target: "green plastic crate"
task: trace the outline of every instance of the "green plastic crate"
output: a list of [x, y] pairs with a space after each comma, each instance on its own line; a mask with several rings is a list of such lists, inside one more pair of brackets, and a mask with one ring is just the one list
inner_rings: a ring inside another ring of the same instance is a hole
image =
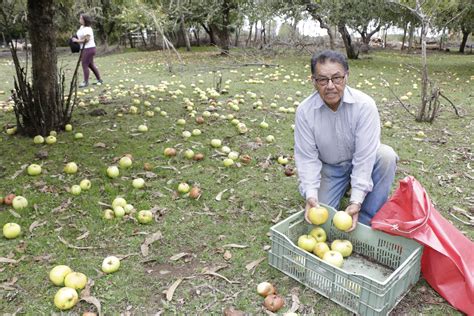
[[304, 211], [299, 212], [278, 223], [271, 228], [271, 239], [272, 245], [269, 255], [269, 264], [301, 283], [335, 302], [354, 313], [361, 315], [387, 315], [418, 280], [420, 273], [420, 263], [423, 247], [415, 241], [403, 237], [393, 236], [380, 231], [373, 230], [368, 226], [358, 223], [356, 230], [350, 233], [341, 232], [332, 225], [332, 218], [336, 211], [331, 207], [324, 205], [329, 211], [329, 220], [321, 226], [325, 229], [329, 241], [336, 239], [346, 239], [351, 241], [353, 245], [353, 254], [344, 260], [343, 268], [338, 268], [328, 264], [316, 256], [296, 246], [298, 237], [309, 232], [314, 226], [304, 221]]

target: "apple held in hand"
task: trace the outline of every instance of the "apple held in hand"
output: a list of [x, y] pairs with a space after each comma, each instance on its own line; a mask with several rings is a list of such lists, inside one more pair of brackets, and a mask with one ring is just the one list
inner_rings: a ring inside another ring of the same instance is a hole
[[106, 172], [108, 177], [111, 178], [117, 178], [120, 174], [120, 172], [117, 166], [109, 166]]
[[78, 169], [78, 167], [76, 163], [74, 162], [70, 162], [66, 164], [64, 168], [64, 172], [67, 174], [73, 174], [77, 173]]
[[65, 278], [64, 279], [64, 285], [67, 287], [74, 288], [72, 289], [80, 290], [84, 288], [86, 286], [87, 282], [87, 277], [85, 274], [78, 272], [72, 272], [68, 274], [67, 274]]
[[344, 211], [337, 211], [333, 218], [333, 223], [336, 228], [342, 231], [347, 231], [352, 225], [352, 218], [349, 214]]
[[308, 217], [312, 224], [316, 225], [320, 225], [324, 224], [327, 220], [329, 216], [328, 210], [324, 207], [320, 206], [316, 207], [311, 207], [308, 211]]
[[12, 201], [12, 205], [15, 210], [19, 211], [27, 207], [28, 206], [28, 202], [26, 198], [22, 196], [15, 196]]
[[312, 252], [314, 248], [317, 243], [316, 239], [313, 236], [309, 235], [303, 235], [298, 238], [297, 246], [307, 251]]
[[103, 272], [108, 274], [111, 273], [116, 272], [120, 267], [120, 259], [114, 256], [108, 256], [103, 260], [102, 265], [101, 267]]
[[64, 288], [59, 289], [55, 295], [54, 298], [54, 303], [57, 308], [61, 310], [66, 310], [70, 309], [76, 305], [79, 299], [77, 292], [74, 288], [66, 287], [62, 287]]
[[153, 220], [153, 215], [151, 211], [149, 210], [142, 210], [138, 212], [137, 217], [138, 222], [142, 224], [148, 224], [152, 222]]
[[322, 260], [332, 265], [340, 268], [343, 264], [343, 258], [342, 254], [336, 251], [330, 250], [325, 253]]
[[13, 239], [19, 236], [21, 232], [21, 226], [16, 223], [6, 223], [3, 227], [3, 234], [5, 238], [9, 239]]
[[313, 250], [313, 253], [317, 256], [322, 259], [323, 258], [325, 253], [331, 250], [326, 242], [318, 242], [315, 246]]
[[42, 170], [41, 166], [37, 164], [30, 164], [27, 169], [27, 171], [28, 175], [35, 176], [41, 174]]
[[325, 242], [327, 238], [327, 235], [325, 231], [322, 227], [315, 227], [310, 231], [309, 235], [313, 236], [316, 240], [318, 242]]
[[335, 239], [331, 244], [331, 250], [336, 251], [341, 253], [343, 257], [347, 257], [350, 256], [353, 250], [353, 248], [352, 243], [348, 240], [343, 240]]
[[55, 286], [63, 286], [65, 277], [70, 273], [73, 272], [71, 268], [65, 265], [57, 265], [51, 270], [49, 274], [49, 278]]

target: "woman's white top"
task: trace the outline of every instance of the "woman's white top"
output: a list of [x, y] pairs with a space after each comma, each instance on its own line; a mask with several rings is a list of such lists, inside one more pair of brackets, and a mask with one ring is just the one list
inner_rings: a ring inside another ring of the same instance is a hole
[[77, 32], [77, 35], [78, 39], [82, 40], [86, 35], [89, 35], [89, 41], [86, 42], [84, 48], [89, 48], [96, 47], [95, 41], [94, 40], [94, 36], [92, 28], [88, 26], [82, 26], [82, 24], [80, 28]]

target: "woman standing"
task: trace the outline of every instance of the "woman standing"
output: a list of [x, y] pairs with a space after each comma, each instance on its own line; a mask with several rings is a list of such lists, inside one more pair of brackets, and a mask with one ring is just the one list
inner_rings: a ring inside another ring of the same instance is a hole
[[81, 13], [79, 21], [81, 25], [80, 29], [77, 32], [77, 39], [73, 40], [78, 43], [82, 43], [81, 48], [83, 48], [82, 59], [82, 66], [83, 70], [84, 80], [79, 86], [79, 88], [87, 87], [89, 79], [89, 68], [92, 70], [97, 80], [97, 84], [102, 84], [103, 82], [100, 76], [99, 70], [97, 68], [94, 63], [94, 57], [96, 53], [96, 48], [93, 31], [91, 27], [92, 21], [91, 17]]

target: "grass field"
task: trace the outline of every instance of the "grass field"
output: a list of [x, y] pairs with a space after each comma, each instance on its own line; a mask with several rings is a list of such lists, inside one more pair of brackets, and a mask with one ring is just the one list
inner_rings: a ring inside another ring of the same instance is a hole
[[[255, 58], [236, 50], [231, 58], [218, 57], [214, 51], [204, 49], [181, 53], [184, 64], [180, 64], [176, 57], [157, 52], [129, 52], [100, 57], [96, 61], [106, 84], [80, 91], [81, 105], [73, 112], [73, 132], [60, 132], [55, 145], [37, 145], [29, 138], [0, 133], [0, 197], [12, 193], [27, 197], [30, 206], [20, 212], [0, 204], [0, 224], [15, 222], [21, 225], [23, 235], [13, 240], [0, 239], [0, 312], [11, 314], [17, 312], [33, 315], [58, 313], [52, 301], [57, 289], [47, 278], [52, 266], [63, 264], [86, 274], [92, 282], [89, 295], [96, 298], [105, 314], [221, 314], [224, 308], [232, 306], [249, 314], [266, 314], [255, 286], [262, 281], [271, 281], [286, 300], [285, 312], [291, 307], [295, 297], [300, 301], [299, 314], [349, 315], [345, 309], [301, 285], [268, 265], [266, 258], [270, 241], [268, 233], [271, 226], [302, 208], [304, 202], [298, 193], [296, 176], [286, 176], [284, 167], [276, 162], [279, 156], [287, 156], [293, 168], [293, 110], [313, 89], [309, 80], [309, 55], [293, 55]], [[474, 229], [452, 218], [448, 213], [454, 206], [472, 212], [474, 204], [473, 187], [473, 100], [474, 62], [473, 57], [453, 54], [434, 54], [429, 57], [430, 73], [463, 115], [458, 118], [449, 104], [444, 106], [434, 124], [416, 123], [381, 82], [386, 79], [398, 96], [409, 94], [410, 109], [416, 111], [420, 93], [420, 75], [409, 66], [419, 66], [419, 56], [388, 52], [377, 52], [350, 63], [349, 85], [369, 93], [377, 102], [382, 122], [392, 121], [393, 127], [382, 129], [382, 142], [392, 146], [400, 157], [397, 180], [412, 174], [423, 184], [439, 211], [470, 239], [474, 240]], [[394, 314], [456, 314], [455, 310], [428, 286], [424, 280], [420, 280], [395, 309]], [[103, 218], [103, 212], [116, 196], [122, 196], [138, 210], [152, 209], [155, 221], [148, 225], [139, 225], [134, 215], [108, 220]], [[237, 163], [230, 167], [222, 165], [226, 155], [210, 146], [210, 139], [218, 138], [232, 150], [252, 157], [249, 164]], [[13, 69], [11, 59], [4, 58], [0, 60], [0, 91], [9, 91], [13, 85]], [[133, 155], [133, 165], [114, 179], [107, 178], [106, 169], [126, 154]], [[13, 111], [8, 113], [8, 93], [0, 94], [0, 126], [15, 122]], [[101, 273], [101, 261], [110, 254], [122, 258], [119, 271], [111, 274]], [[203, 194], [197, 201], [175, 191], [181, 181], [200, 187]], [[75, 197], [69, 188], [86, 178], [92, 182], [92, 188]], [[76, 314], [95, 309], [90, 300], [78, 303], [70, 312]], [[60, 63], [69, 73], [77, 56], [60, 55]], [[37, 176], [29, 176], [25, 169], [31, 163], [41, 164], [43, 172]], [[186, 148], [205, 155], [202, 161], [189, 160], [183, 156]], [[63, 173], [64, 164], [73, 161], [80, 167], [76, 175]], [[131, 182], [136, 177], [145, 178], [145, 189], [133, 189]], [[232, 117], [246, 124], [248, 132], [241, 134], [232, 122]], [[214, 113], [200, 125], [194, 120], [207, 109]], [[168, 147], [176, 148], [177, 157], [165, 157], [162, 152]], [[203, 134], [184, 138], [181, 132], [199, 129]], [[159, 239], [148, 245], [149, 254], [144, 257], [145, 240], [153, 236]], [[105, 109], [106, 115], [92, 116], [91, 110]], [[217, 94], [212, 91], [220, 84], [228, 93]], [[249, 271], [245, 266], [259, 259], [264, 259]], [[141, 134], [137, 127], [143, 123], [149, 131]], [[270, 125], [266, 130], [258, 126], [263, 119]], [[227, 103], [238, 99], [238, 111]], [[83, 132], [84, 138], [74, 139], [76, 132]], [[276, 137], [273, 143], [266, 142], [267, 135]], [[136, 115], [129, 112], [132, 105], [138, 108]], [[186, 120], [185, 126], [176, 124], [181, 117]], [[171, 73], [166, 63], [172, 60]]]

